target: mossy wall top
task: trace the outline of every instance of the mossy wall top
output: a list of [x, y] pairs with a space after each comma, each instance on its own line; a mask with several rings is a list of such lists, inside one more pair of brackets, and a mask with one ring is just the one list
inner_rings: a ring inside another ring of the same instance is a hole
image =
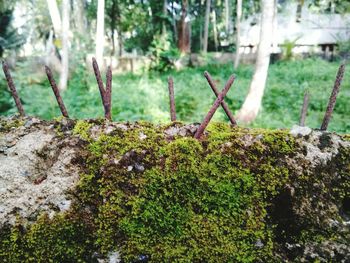
[[[45, 123], [26, 129], [42, 129], [40, 125], [47, 127], [51, 125], [56, 134], [56, 140], [74, 140], [79, 150], [75, 152], [74, 161], [68, 165], [79, 167], [80, 179], [67, 195], [72, 202], [69, 210], [53, 213], [42, 213], [26, 223], [19, 216], [16, 225], [3, 225], [0, 236], [0, 258], [2, 262], [95, 262], [113, 255], [125, 262], [254, 262], [350, 260], [349, 208], [350, 196], [350, 144], [346, 139], [334, 134], [311, 131], [304, 136], [292, 136], [288, 130], [269, 130], [232, 128], [225, 124], [213, 124], [201, 140], [192, 139], [197, 126], [175, 123], [168, 126], [158, 126], [147, 123], [106, 123], [102, 121], [82, 121], [74, 122], [63, 120], [59, 122]], [[2, 134], [14, 133], [19, 127], [11, 128], [8, 121]]]

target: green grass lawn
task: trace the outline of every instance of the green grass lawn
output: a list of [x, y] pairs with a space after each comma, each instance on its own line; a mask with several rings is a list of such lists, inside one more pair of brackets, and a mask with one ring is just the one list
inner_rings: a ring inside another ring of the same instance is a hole
[[[114, 121], [128, 121], [145, 120], [153, 122], [169, 122], [169, 103], [167, 87], [167, 77], [172, 74], [174, 81], [177, 113], [179, 121], [190, 122], [201, 122], [214, 101], [215, 97], [203, 76], [205, 70], [209, 71], [221, 90], [232, 71], [232, 65], [210, 65], [200, 68], [187, 68], [183, 70], [166, 73], [147, 72], [138, 74], [122, 74], [113, 76], [112, 111]], [[319, 59], [296, 60], [298, 61], [279, 62], [270, 66], [267, 85], [263, 100], [263, 106], [257, 119], [250, 126], [254, 127], [275, 128], [288, 128], [299, 122], [299, 116], [305, 89], [309, 89], [311, 95], [306, 125], [315, 128], [319, 128], [325, 111], [340, 62], [329, 62]], [[71, 118], [94, 118], [103, 116], [103, 110], [100, 96], [93, 73], [89, 73], [83, 67], [78, 67], [71, 77], [68, 90], [62, 94]], [[31, 115], [49, 119], [60, 115], [55, 99], [47, 80], [29, 85], [30, 79], [22, 77], [19, 69], [14, 74], [26, 112]], [[346, 70], [345, 76], [332, 119], [330, 123], [329, 130], [345, 133], [350, 133], [350, 68]], [[235, 73], [237, 78], [225, 100], [233, 112], [237, 111], [243, 103], [248, 90], [253, 71], [253, 65], [242, 65]], [[228, 121], [221, 107], [214, 116], [214, 121]], [[12, 108], [0, 114], [9, 115], [15, 112], [14, 104], [11, 99]]]

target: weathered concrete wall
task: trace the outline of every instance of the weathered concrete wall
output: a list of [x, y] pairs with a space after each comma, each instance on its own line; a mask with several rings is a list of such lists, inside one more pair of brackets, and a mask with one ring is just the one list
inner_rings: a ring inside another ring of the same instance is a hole
[[348, 262], [350, 257], [350, 144], [348, 136], [296, 127], [291, 130], [270, 130], [232, 128], [225, 124], [213, 124], [200, 141], [192, 139], [198, 126], [176, 123], [166, 126], [157, 126], [147, 123], [113, 123], [101, 121], [78, 121], [66, 120], [46, 122], [33, 118], [19, 119], [0, 119], [0, 261], [5, 262], [92, 262], [122, 259], [127, 262], [136, 261], [201, 261], [270, 262], [283, 261], [298, 262], [321, 261]]

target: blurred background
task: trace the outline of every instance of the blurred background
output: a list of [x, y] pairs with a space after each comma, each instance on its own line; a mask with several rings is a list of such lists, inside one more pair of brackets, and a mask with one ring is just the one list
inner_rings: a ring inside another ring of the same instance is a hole
[[[320, 127], [334, 83], [338, 68], [341, 63], [347, 64], [350, 54], [350, 0], [35, 0], [0, 0], [0, 57], [8, 63], [16, 86], [27, 114], [48, 120], [61, 115], [44, 70], [45, 65], [51, 66], [70, 116], [74, 118], [95, 118], [103, 116], [103, 108], [91, 64], [92, 57], [96, 57], [104, 77], [106, 67], [111, 64], [113, 71], [112, 114], [114, 121], [131, 121], [142, 120], [165, 123], [170, 121], [167, 77], [173, 76], [178, 120], [185, 122], [201, 122], [216, 98], [202, 74], [205, 70], [211, 74], [218, 89], [222, 89], [231, 74], [236, 74], [236, 80], [225, 101], [237, 117], [241, 126], [272, 128], [289, 128], [299, 122], [304, 93], [309, 91], [310, 97], [306, 125], [313, 128]], [[350, 69], [346, 69], [345, 75], [329, 129], [342, 133], [350, 133]], [[3, 73], [0, 73], [0, 115], [9, 116], [17, 112]], [[214, 117], [215, 121], [229, 121], [220, 107]]]

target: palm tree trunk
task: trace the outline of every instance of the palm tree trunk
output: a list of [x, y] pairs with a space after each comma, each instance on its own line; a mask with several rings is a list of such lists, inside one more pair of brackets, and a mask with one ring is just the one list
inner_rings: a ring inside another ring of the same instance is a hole
[[240, 59], [240, 43], [241, 25], [242, 7], [242, 0], [237, 0], [236, 13], [236, 52], [234, 64], [234, 69], [237, 69], [239, 65]]
[[227, 36], [228, 36], [230, 28], [230, 9], [229, 0], [225, 0], [225, 27]]
[[211, 0], [207, 0], [206, 3], [205, 21], [204, 29], [203, 46], [203, 52], [206, 53], [208, 48], [208, 40], [209, 24], [210, 12]]
[[174, 1], [172, 1], [172, 19], [173, 29], [174, 39], [177, 44], [178, 41], [178, 32], [176, 20], [175, 10], [174, 5]]
[[212, 16], [213, 28], [213, 32], [214, 42], [215, 50], [217, 53], [219, 44], [218, 37], [217, 22], [216, 15], [216, 11], [214, 7]]
[[98, 0], [97, 16], [96, 39], [95, 38], [96, 44], [96, 59], [100, 67], [104, 67], [103, 55], [104, 47], [104, 17], [105, 1], [103, 0]]
[[58, 7], [56, 0], [47, 0], [47, 4], [48, 6], [49, 12], [54, 30], [56, 35], [60, 35], [61, 31], [61, 19]]
[[270, 59], [271, 49], [271, 45], [273, 30], [273, 26], [274, 10], [275, 0], [261, 0], [262, 8], [262, 14], [260, 36], [260, 41], [257, 53], [257, 58], [255, 68], [255, 70], [248, 94], [242, 107], [238, 113], [237, 118], [240, 121], [247, 123], [253, 121], [256, 117], [260, 109], [267, 78]]
[[178, 37], [178, 46], [181, 53], [188, 53], [190, 50], [190, 35], [189, 22], [187, 21], [188, 7], [188, 0], [182, 0], [182, 4], [181, 17], [179, 24]]
[[69, 19], [70, 1], [68, 0], [63, 0], [62, 3], [62, 35], [61, 33], [62, 39], [62, 70], [61, 70], [59, 86], [60, 90], [64, 90], [68, 87], [67, 86], [69, 71], [69, 41], [68, 37], [69, 31]]
[[[167, 0], [164, 0], [163, 5], [163, 19], [165, 19], [165, 18], [167, 15], [167, 7], [168, 3]], [[162, 34], [165, 35], [166, 33], [166, 22], [164, 21], [162, 23]]]
[[74, 17], [76, 29], [82, 37], [85, 33], [85, 19], [86, 15], [85, 12], [84, 1], [82, 0], [76, 0], [75, 3], [75, 8]]

